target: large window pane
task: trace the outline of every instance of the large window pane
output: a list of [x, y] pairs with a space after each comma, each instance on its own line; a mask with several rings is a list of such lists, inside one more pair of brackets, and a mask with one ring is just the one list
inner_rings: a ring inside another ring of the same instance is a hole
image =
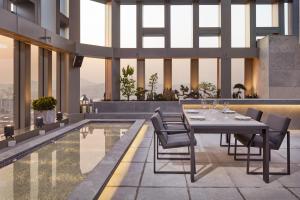
[[57, 78], [56, 74], [57, 70], [57, 53], [54, 51], [52, 51], [52, 95], [55, 99], [57, 95], [56, 92], [56, 82]]
[[[38, 98], [38, 74], [39, 56], [39, 47], [34, 45], [31, 45], [31, 101], [32, 101]], [[34, 122], [34, 111], [35, 110], [31, 109], [31, 124], [35, 123]], [[32, 109], [32, 106], [31, 107]]]
[[[122, 69], [127, 67], [128, 65], [134, 69], [134, 73], [132, 77], [135, 82], [135, 89], [137, 86], [137, 60], [135, 59], [120, 59], [120, 75], [122, 75]], [[130, 100], [136, 100], [136, 95], [135, 97], [134, 95], [130, 97]], [[121, 94], [121, 99], [126, 100], [127, 98]]]
[[158, 74], [158, 81], [157, 88], [156, 92], [158, 93], [162, 93], [163, 91], [163, 75], [164, 77], [163, 66], [164, 64], [163, 59], [145, 59], [145, 83], [146, 89], [150, 90], [149, 86], [149, 82], [150, 76], [156, 73]]
[[143, 27], [164, 27], [164, 5], [144, 5], [143, 8]]
[[256, 6], [256, 27], [269, 27], [277, 26], [279, 25], [273, 23], [275, 22], [274, 20], [276, 19], [273, 19], [272, 6], [271, 4], [259, 4], [257, 5]]
[[1, 76], [0, 83], [0, 117], [1, 121], [0, 126], [0, 133], [3, 133], [3, 127], [8, 124], [13, 124], [13, 92], [14, 94], [13, 87], [13, 83], [14, 55], [14, 43], [13, 39], [3, 36], [0, 35], [0, 72]]
[[174, 48], [182, 48], [186, 47], [187, 48], [191, 48], [193, 45], [193, 10], [191, 5], [172, 5], [171, 8], [171, 47]]
[[69, 17], [69, 0], [60, 0], [60, 12], [66, 16]]
[[136, 48], [136, 5], [121, 5], [120, 12], [120, 20], [121, 28], [120, 32], [121, 38], [121, 48]]
[[218, 59], [216, 58], [212, 58], [210, 59], [199, 59], [199, 83], [203, 82], [207, 82], [212, 83], [216, 86], [217, 86], [217, 77]]
[[172, 59], [172, 89], [175, 90], [175, 89], [179, 91], [180, 91], [180, 85], [182, 85], [190, 87], [190, 67], [191, 63], [190, 59]]
[[81, 97], [84, 93], [89, 98], [90, 98], [94, 101], [98, 101], [104, 99], [105, 87], [105, 59], [101, 59], [91, 58], [85, 57], [83, 61], [82, 66], [80, 70], [80, 91]]
[[206, 37], [201, 36], [200, 38], [199, 36], [199, 47], [202, 48], [219, 48], [221, 46], [220, 43], [220, 37], [214, 36], [210, 36]]
[[220, 6], [218, 5], [200, 5], [199, 8], [199, 26], [202, 27], [220, 27]]
[[165, 42], [164, 37], [143, 37], [143, 48], [164, 48], [165, 46]]
[[80, 34], [81, 38], [80, 39], [81, 43], [89, 44], [92, 45], [105, 46], [105, 4], [100, 3], [90, 0], [81, 0], [80, 3], [80, 10], [81, 8], [80, 15]]
[[[237, 92], [237, 89], [233, 89], [234, 85], [239, 83], [244, 84], [244, 77], [245, 63], [245, 59], [243, 58], [238, 58], [236, 59], [232, 59], [231, 62], [232, 62], [231, 69], [231, 84], [232, 92]], [[244, 96], [244, 92], [243, 90], [241, 95], [242, 97]]]
[[231, 8], [231, 20], [232, 24], [231, 29], [231, 37], [232, 47], [246, 47], [246, 5], [232, 5]]

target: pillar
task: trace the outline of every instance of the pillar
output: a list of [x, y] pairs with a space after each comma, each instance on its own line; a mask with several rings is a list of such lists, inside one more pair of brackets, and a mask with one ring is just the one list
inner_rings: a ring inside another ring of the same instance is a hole
[[172, 89], [172, 59], [164, 59], [164, 89]]
[[197, 59], [191, 59], [191, 67], [190, 74], [191, 72], [190, 76], [191, 78], [190, 85], [191, 83], [190, 87], [192, 90], [196, 90], [198, 89], [199, 81], [199, 60]]
[[232, 97], [231, 92], [231, 58], [227, 57], [222, 57], [224, 58], [221, 58], [221, 93], [221, 98], [230, 98]]
[[31, 117], [30, 113], [31, 103], [31, 68], [30, 57], [31, 49], [30, 45], [19, 41], [15, 41], [14, 44], [15, 48], [14, 49], [14, 123], [16, 129], [22, 128], [29, 127], [31, 123]]
[[244, 80], [244, 84], [247, 90], [246, 89], [245, 95], [252, 95], [254, 93], [253, 82], [253, 59], [247, 58], [245, 60], [245, 67]]
[[145, 90], [145, 59], [137, 59], [137, 87], [144, 88]]
[[38, 74], [39, 78], [38, 93], [39, 97], [47, 96], [51, 96], [52, 94], [52, 51], [46, 49], [40, 48], [39, 49], [39, 67]]
[[105, 64], [105, 99], [108, 100], [120, 100], [120, 59], [114, 58], [110, 59], [106, 59]]

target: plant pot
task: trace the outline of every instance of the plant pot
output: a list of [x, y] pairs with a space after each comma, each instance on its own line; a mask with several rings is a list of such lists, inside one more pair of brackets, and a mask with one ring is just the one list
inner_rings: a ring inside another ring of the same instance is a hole
[[9, 140], [8, 143], [8, 147], [14, 147], [16, 144], [16, 140]]
[[40, 116], [44, 117], [43, 118], [44, 125], [45, 124], [51, 124], [55, 122], [56, 114], [57, 113], [53, 110], [47, 110], [49, 111], [44, 111], [40, 112]]

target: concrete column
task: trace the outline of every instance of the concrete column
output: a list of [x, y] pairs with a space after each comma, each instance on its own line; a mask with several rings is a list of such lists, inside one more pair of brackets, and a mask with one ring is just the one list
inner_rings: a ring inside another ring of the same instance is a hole
[[280, 34], [283, 35], [284, 35], [285, 31], [285, 26], [284, 11], [284, 2], [280, 1], [278, 3], [278, 24], [280, 28]]
[[115, 59], [106, 59], [105, 66], [105, 99], [108, 100], [120, 100], [120, 59], [119, 59], [113, 58]]
[[38, 93], [39, 97], [47, 96], [51, 96], [52, 94], [52, 52], [46, 49], [40, 48], [39, 49], [39, 62], [38, 77], [39, 75], [38, 83], [39, 81], [38, 89]]
[[190, 87], [192, 90], [196, 90], [198, 89], [199, 81], [199, 59], [191, 59], [191, 69], [190, 71], [191, 75], [190, 74], [191, 79], [190, 84], [191, 84]]
[[221, 48], [225, 50], [226, 50], [231, 48], [231, 0], [227, 0], [225, 1], [221, 1]]
[[199, 48], [199, 3], [196, 1], [194, 1], [193, 4], [193, 48]]
[[57, 111], [61, 111], [62, 109], [62, 92], [61, 88], [62, 84], [62, 77], [63, 63], [62, 61], [63, 57], [63, 53], [61, 53], [57, 52], [57, 61], [56, 67], [57, 65], [56, 72], [56, 93], [57, 105], [56, 107]]
[[164, 89], [172, 89], [172, 59], [164, 59]]
[[252, 95], [254, 93], [253, 82], [253, 59], [247, 58], [245, 60], [245, 67], [244, 80], [244, 84], [247, 90], [246, 89], [245, 95]]
[[220, 91], [221, 87], [221, 59], [219, 58], [217, 58], [217, 89], [219, 89]]
[[137, 47], [138, 49], [143, 47], [143, 34], [142, 30], [143, 26], [143, 6], [142, 2], [137, 2], [136, 8], [137, 10], [137, 17], [136, 15], [137, 21], [137, 36], [136, 40], [138, 41], [136, 41]]
[[[68, 112], [71, 113], [79, 113], [80, 111], [80, 68], [72, 68], [74, 67], [70, 64], [73, 63], [74, 55], [69, 55], [69, 60], [66, 64], [66, 68], [68, 69], [68, 83], [67, 87], [68, 101]], [[70, 9], [69, 17], [70, 39], [74, 41], [79, 43], [80, 41], [80, 0], [71, 0], [69, 3], [69, 11]]]
[[221, 97], [224, 98], [230, 98], [232, 97], [231, 92], [231, 58], [227, 57], [222, 57], [221, 60]]
[[31, 72], [30, 53], [31, 53], [30, 49], [30, 45], [19, 41], [15, 41], [14, 44], [15, 48], [14, 49], [14, 118], [15, 128], [22, 128], [29, 127], [31, 122], [30, 112], [31, 104]]
[[56, 27], [57, 5], [56, 6], [57, 1], [55, 0], [50, 0], [52, 1], [46, 0], [40, 0], [41, 8], [41, 26], [46, 29], [52, 31], [50, 32], [56, 33], [57, 30], [55, 29], [58, 27]]
[[292, 13], [291, 11], [292, 17], [292, 30], [291, 34], [292, 34], [298, 37], [299, 39], [299, 12], [300, 6], [299, 1], [294, 1], [291, 3], [292, 7]]
[[[59, 82], [60, 88], [59, 87], [60, 106], [60, 110], [65, 113], [68, 113], [69, 111], [69, 83], [70, 85], [69, 76], [70, 76], [69, 69], [69, 64], [70, 58], [69, 54], [65, 53], [61, 53], [60, 57], [61, 57], [60, 69], [59, 76], [60, 84]], [[77, 89], [78, 91], [78, 88]], [[79, 102], [79, 99], [78, 100]], [[78, 104], [79, 106], [79, 103]]]
[[170, 14], [170, 3], [167, 1], [165, 4], [165, 14], [164, 12], [165, 16], [165, 48], [170, 48], [171, 44], [171, 30], [170, 23], [171, 25]]
[[137, 87], [140, 87], [145, 89], [145, 59], [137, 59]]

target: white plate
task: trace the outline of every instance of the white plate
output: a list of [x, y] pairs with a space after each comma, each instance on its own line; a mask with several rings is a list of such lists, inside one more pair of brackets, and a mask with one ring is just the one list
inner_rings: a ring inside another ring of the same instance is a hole
[[235, 119], [240, 120], [248, 121], [251, 120], [251, 117], [245, 116], [235, 116]]
[[222, 113], [227, 114], [232, 114], [237, 113], [235, 111], [231, 110], [223, 110]]
[[194, 120], [198, 120], [202, 121], [205, 120], [205, 116], [191, 116], [190, 119]]
[[199, 112], [199, 110], [187, 110], [186, 112], [189, 114], [198, 114]]

